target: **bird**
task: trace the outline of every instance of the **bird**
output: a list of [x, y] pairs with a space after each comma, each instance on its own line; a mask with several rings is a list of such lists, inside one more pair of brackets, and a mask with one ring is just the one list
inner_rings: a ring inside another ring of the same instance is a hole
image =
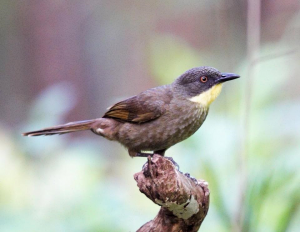
[[103, 117], [90, 120], [72, 122], [39, 130], [23, 133], [23, 136], [33, 136], [63, 134], [86, 130], [90, 130], [94, 133], [112, 141], [117, 141], [125, 147], [131, 157], [148, 157], [149, 153], [164, 156], [166, 150], [172, 146], [186, 139], [195, 133], [201, 126], [207, 117], [210, 105], [219, 95], [221, 91], [223, 83], [241, 77], [233, 73], [223, 73], [212, 67], [202, 66], [188, 70], [177, 78], [173, 83], [152, 88], [142, 92], [134, 96], [119, 102], [108, 108]]

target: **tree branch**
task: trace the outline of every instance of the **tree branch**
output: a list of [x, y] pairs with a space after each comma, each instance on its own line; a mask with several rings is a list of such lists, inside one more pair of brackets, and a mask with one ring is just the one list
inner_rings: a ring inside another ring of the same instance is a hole
[[143, 225], [137, 232], [146, 232], [151, 231], [155, 232], [162, 231], [168, 231], [172, 232], [185, 231], [193, 232], [198, 230], [208, 211], [209, 205], [209, 191], [207, 182], [194, 179], [188, 174], [181, 173], [176, 167], [173, 162], [166, 158], [159, 155], [154, 155], [152, 159], [148, 156], [148, 162], [143, 166], [143, 170], [135, 174], [134, 177], [141, 192], [143, 193], [156, 204], [160, 205], [161, 208], [157, 216], [152, 220]]

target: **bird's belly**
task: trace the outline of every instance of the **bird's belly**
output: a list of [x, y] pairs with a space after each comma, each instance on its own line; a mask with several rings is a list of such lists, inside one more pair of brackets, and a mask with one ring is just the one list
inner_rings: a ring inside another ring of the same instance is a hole
[[175, 144], [184, 140], [196, 132], [205, 120], [207, 113], [207, 109], [199, 107], [195, 107], [185, 112], [179, 111], [175, 111], [178, 113], [171, 115], [167, 113], [161, 117], [156, 120], [147, 123], [141, 124], [135, 124], [125, 123], [120, 129], [118, 135], [118, 141], [126, 147], [132, 150], [139, 151], [154, 151], [166, 149], [170, 147]]

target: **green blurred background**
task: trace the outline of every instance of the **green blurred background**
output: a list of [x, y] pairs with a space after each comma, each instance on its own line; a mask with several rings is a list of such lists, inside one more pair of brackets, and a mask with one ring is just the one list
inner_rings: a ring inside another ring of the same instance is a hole
[[143, 224], [155, 217], [159, 208], [140, 193], [132, 176], [140, 170], [146, 159], [139, 158], [131, 159], [123, 147], [87, 132], [61, 136], [28, 138], [20, 136], [22, 132], [72, 121], [96, 118], [102, 116], [107, 107], [118, 101], [152, 87], [171, 82], [187, 69], [197, 66], [213, 66], [224, 72], [234, 72], [242, 75], [240, 79], [226, 84], [219, 98], [212, 104], [208, 118], [200, 130], [192, 137], [167, 151], [167, 155], [173, 157], [184, 171], [199, 179], [208, 180], [211, 193], [210, 209], [200, 231], [300, 231], [300, 71], [300, 4], [299, 0], [273, 1], [246, 0], [164, 1], [54, 0], [0, 0], [0, 231], [135, 231]]

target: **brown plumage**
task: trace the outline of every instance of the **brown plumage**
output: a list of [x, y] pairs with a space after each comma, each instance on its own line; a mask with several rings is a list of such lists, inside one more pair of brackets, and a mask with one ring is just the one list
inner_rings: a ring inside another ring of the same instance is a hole
[[84, 121], [75, 122], [25, 133], [24, 136], [32, 136], [62, 134], [78, 131], [87, 130], [91, 130], [96, 134], [104, 137], [110, 140], [117, 141], [128, 148], [130, 156], [144, 156], [143, 151], [153, 151], [159, 154], [164, 155], [165, 150], [195, 133], [202, 124], [207, 116], [209, 105], [217, 96], [222, 88], [220, 83], [240, 77], [234, 74], [221, 74], [218, 70], [208, 67], [201, 67], [189, 70], [178, 78], [170, 85], [161, 86], [147, 90], [133, 97], [117, 103], [108, 109], [102, 118]]
[[82, 121], [67, 123], [68, 124], [59, 125], [52, 127], [47, 128], [40, 130], [29, 132], [24, 133], [21, 135], [26, 136], [35, 136], [46, 135], [63, 134], [78, 131], [88, 130], [91, 129], [91, 125], [93, 124], [94, 120], [85, 120], [87, 121]]

